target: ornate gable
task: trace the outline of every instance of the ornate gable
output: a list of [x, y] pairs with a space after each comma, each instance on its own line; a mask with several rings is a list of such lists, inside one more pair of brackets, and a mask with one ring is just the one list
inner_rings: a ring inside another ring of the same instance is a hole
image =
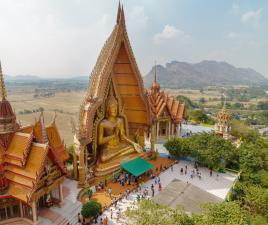
[[98, 112], [105, 100], [109, 91], [109, 87], [113, 85], [118, 99], [121, 106], [122, 113], [126, 116], [130, 132], [134, 133], [133, 127], [145, 127], [150, 125], [150, 113], [146, 97], [142, 78], [140, 73], [129, 41], [125, 23], [124, 11], [120, 4], [119, 5], [117, 17], [117, 22], [111, 34], [105, 43], [102, 49], [92, 72], [86, 97], [83, 102], [80, 111], [79, 139], [87, 143], [91, 142], [93, 133], [94, 121]]

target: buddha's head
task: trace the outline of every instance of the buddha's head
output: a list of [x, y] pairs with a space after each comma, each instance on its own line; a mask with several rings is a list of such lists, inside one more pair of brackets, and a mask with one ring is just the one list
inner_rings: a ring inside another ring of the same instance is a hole
[[117, 117], [118, 111], [118, 105], [117, 101], [113, 95], [111, 95], [108, 100], [107, 107], [107, 113], [108, 117]]

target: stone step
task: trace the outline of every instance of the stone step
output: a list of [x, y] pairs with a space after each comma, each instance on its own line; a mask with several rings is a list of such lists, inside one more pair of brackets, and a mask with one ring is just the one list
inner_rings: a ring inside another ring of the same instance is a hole
[[59, 223], [57, 224], [60, 225], [67, 225], [69, 221], [70, 224], [72, 220], [74, 220], [75, 217], [77, 221], [77, 215], [81, 210], [81, 205], [80, 203], [78, 204], [74, 204], [73, 203], [72, 208], [70, 212], [69, 210], [67, 214], [64, 214], [67, 216], [64, 216], [64, 220], [63, 220]]

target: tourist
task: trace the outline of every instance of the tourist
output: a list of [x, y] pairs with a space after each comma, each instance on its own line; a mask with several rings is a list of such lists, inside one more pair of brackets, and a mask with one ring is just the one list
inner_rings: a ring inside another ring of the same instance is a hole
[[161, 177], [157, 176], [158, 180], [158, 185], [160, 182], [160, 178]]
[[160, 182], [159, 183], [159, 191], [163, 190], [162, 189], [162, 186]]
[[157, 177], [156, 175], [154, 180], [155, 186], [157, 183], [157, 179], [158, 181]]
[[219, 178], [219, 173], [217, 172], [216, 179], [218, 182]]
[[182, 167], [180, 171], [181, 175], [183, 175], [183, 169]]
[[212, 169], [210, 169], [210, 177], [212, 177]]
[[113, 198], [111, 197], [112, 193], [112, 189], [113, 188], [109, 187], [108, 192], [110, 198]]
[[110, 219], [111, 218], [112, 220], [113, 216], [113, 211], [111, 207]]
[[108, 217], [106, 216], [103, 222], [103, 225], [108, 225]]
[[173, 172], [173, 165], [171, 165], [171, 172]]
[[79, 212], [78, 215], [78, 223], [81, 223], [81, 216]]

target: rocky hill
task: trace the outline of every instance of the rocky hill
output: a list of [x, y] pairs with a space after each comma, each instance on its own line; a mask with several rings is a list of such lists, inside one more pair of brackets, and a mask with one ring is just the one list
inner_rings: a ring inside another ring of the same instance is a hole
[[[197, 88], [209, 86], [237, 85], [251, 85], [249, 86], [264, 84], [268, 84], [268, 79], [261, 74], [252, 69], [248, 68], [238, 68], [232, 65], [225, 62], [209, 61], [203, 61], [199, 63], [193, 64], [184, 62], [172, 61], [171, 63], [167, 63], [165, 67], [161, 65], [156, 65], [157, 75], [157, 79], [161, 86], [167, 88]], [[148, 87], [152, 84], [154, 66], [151, 71], [144, 77], [144, 82], [146, 87]]]

